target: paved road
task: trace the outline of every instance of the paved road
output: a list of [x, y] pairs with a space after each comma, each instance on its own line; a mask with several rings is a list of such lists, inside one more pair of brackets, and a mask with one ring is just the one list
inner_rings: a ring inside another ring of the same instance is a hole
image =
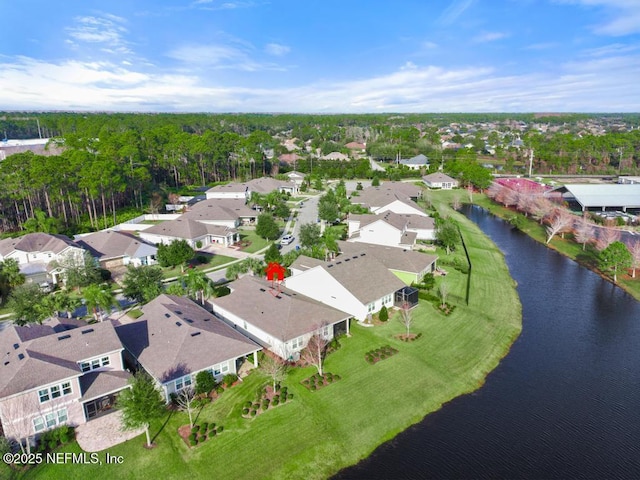
[[309, 197], [302, 202], [304, 206], [300, 207], [297, 207], [298, 211], [298, 216], [295, 223], [293, 231], [290, 233], [294, 236], [294, 240], [291, 244], [282, 246], [281, 253], [283, 254], [295, 249], [298, 244], [299, 246], [299, 236], [300, 226], [307, 223], [317, 223], [318, 213], [318, 203], [321, 195], [319, 194], [312, 197]]

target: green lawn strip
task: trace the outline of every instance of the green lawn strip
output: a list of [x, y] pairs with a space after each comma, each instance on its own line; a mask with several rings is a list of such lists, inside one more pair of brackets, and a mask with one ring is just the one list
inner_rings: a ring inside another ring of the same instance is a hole
[[[203, 270], [209, 270], [221, 265], [237, 260], [235, 258], [217, 254], [211, 255], [207, 255], [208, 261], [207, 263], [197, 264], [195, 266], [196, 269]], [[180, 277], [182, 274], [182, 268], [180, 266], [172, 268], [163, 268], [163, 278], [167, 279], [169, 278]]]
[[[26, 473], [23, 478], [73, 479], [78, 478], [156, 478], [160, 471], [163, 478], [296, 479], [326, 478], [340, 469], [368, 456], [375, 448], [457, 396], [474, 391], [505, 354], [521, 330], [521, 306], [502, 256], [471, 222], [461, 215], [459, 219], [473, 262], [472, 294], [469, 307], [463, 301], [467, 276], [451, 267], [448, 275], [437, 280], [450, 282], [452, 303], [456, 305], [455, 311], [447, 318], [425, 300], [413, 311], [412, 333], [422, 333], [422, 338], [406, 344], [393, 336], [405, 331], [403, 325], [393, 317], [384, 324], [369, 329], [353, 324], [351, 338], [341, 338], [342, 347], [328, 357], [325, 364], [325, 371], [340, 375], [343, 379], [314, 392], [309, 391], [299, 382], [316, 372], [313, 368], [293, 369], [284, 383], [294, 396], [292, 400], [250, 420], [240, 418], [244, 401], [255, 399], [256, 390], [268, 381], [254, 372], [241, 384], [223, 393], [221, 397], [202, 411], [197, 421], [215, 422], [226, 427], [222, 434], [190, 450], [177, 435], [177, 428], [187, 423], [187, 415], [179, 412], [172, 415], [156, 439], [157, 448], [149, 450], [142, 449], [143, 436], [110, 449], [110, 453], [124, 456], [124, 465], [103, 467], [86, 465], [63, 466], [43, 465]], [[365, 361], [365, 352], [388, 344], [400, 351], [396, 354], [372, 366]], [[152, 434], [157, 433], [161, 423], [152, 424]], [[66, 446], [67, 450], [77, 451], [77, 446]]]
[[242, 248], [243, 251], [249, 253], [255, 253], [264, 248], [268, 246], [271, 242], [257, 235], [254, 230], [239, 229], [240, 233], [241, 241], [247, 241], [251, 243], [246, 247]]

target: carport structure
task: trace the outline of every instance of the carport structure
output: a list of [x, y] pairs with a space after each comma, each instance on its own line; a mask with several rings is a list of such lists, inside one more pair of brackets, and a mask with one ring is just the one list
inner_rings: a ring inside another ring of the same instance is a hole
[[560, 195], [562, 199], [570, 204], [575, 202], [579, 205], [582, 211], [593, 209], [599, 209], [603, 211], [610, 210], [621, 210], [625, 212], [629, 209], [640, 209], [640, 184], [606, 184], [602, 185], [588, 184], [570, 184], [555, 188], [545, 193], [545, 196], [553, 198]]

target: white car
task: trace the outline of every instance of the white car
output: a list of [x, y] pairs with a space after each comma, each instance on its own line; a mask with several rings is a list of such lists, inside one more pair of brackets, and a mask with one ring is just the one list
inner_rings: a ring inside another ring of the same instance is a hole
[[294, 237], [293, 236], [288, 234], [288, 235], [283, 236], [280, 242], [282, 246], [283, 245], [288, 245], [292, 243], [294, 239]]

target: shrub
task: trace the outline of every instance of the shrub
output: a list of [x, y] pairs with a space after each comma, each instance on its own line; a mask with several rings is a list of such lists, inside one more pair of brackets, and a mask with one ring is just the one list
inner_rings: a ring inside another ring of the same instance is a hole
[[217, 385], [215, 389], [216, 393], [220, 394], [224, 392], [224, 388], [221, 385]]
[[190, 439], [190, 446], [196, 446], [198, 442], [197, 441], [196, 439]]
[[238, 376], [235, 374], [228, 374], [223, 377], [222, 384], [223, 382], [224, 386], [228, 388], [228, 387], [232, 386], [232, 384], [238, 380]]
[[287, 399], [289, 400], [293, 399], [294, 395], [291, 393], [287, 395]]
[[217, 434], [216, 430], [211, 430], [213, 431], [210, 431], [209, 435], [211, 436], [215, 436]]
[[211, 371], [202, 371], [197, 373], [195, 378], [196, 382], [195, 393], [198, 394], [207, 394], [213, 390], [216, 386], [216, 381]]
[[216, 424], [212, 422], [212, 423], [209, 424], [209, 429], [210, 431], [215, 429], [216, 428]]
[[247, 401], [246, 403], [245, 401], [245, 407], [247, 408], [251, 408], [252, 404], [252, 402], [251, 401]]
[[198, 425], [194, 425], [191, 430], [191, 433], [194, 434], [198, 432], [199, 432], [200, 428], [200, 426]]
[[260, 408], [260, 403], [254, 403], [253, 405], [253, 409], [256, 410]]
[[255, 411], [257, 410], [251, 410], [251, 416], [255, 416], [257, 412]]
[[203, 422], [203, 424], [201, 425], [201, 429], [204, 433], [205, 432], [209, 429], [209, 424], [207, 422]]
[[249, 408], [243, 408], [242, 412], [244, 416], [245, 415], [249, 414]]
[[219, 433], [223, 432], [224, 428], [222, 425], [217, 428], [217, 432]]
[[389, 314], [388, 316], [388, 311], [386, 306], [383, 306], [379, 313], [379, 320], [383, 322], [385, 322], [388, 320]]
[[195, 441], [197, 437], [197, 434], [196, 433], [192, 433], [189, 437], [190, 442], [191, 441]]
[[275, 398], [274, 399], [272, 403], [273, 406], [277, 406], [279, 404], [279, 400]]

